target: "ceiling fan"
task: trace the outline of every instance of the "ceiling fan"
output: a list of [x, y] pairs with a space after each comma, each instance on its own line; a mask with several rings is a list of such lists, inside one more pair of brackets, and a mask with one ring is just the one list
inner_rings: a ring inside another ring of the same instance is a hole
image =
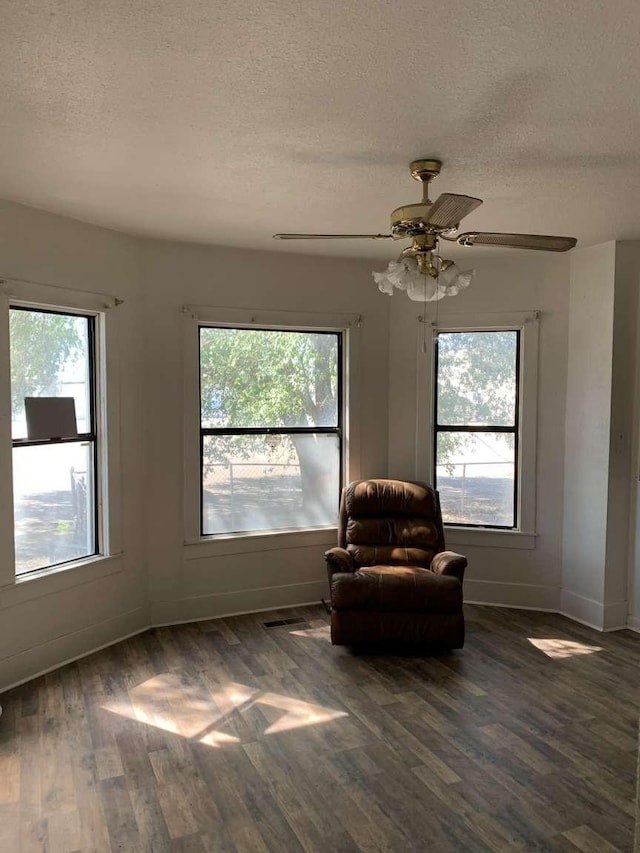
[[397, 240], [411, 238], [413, 244], [403, 250], [401, 258], [416, 260], [419, 273], [427, 273], [435, 278], [442, 269], [433, 256], [440, 238], [466, 247], [477, 246], [488, 246], [560, 252], [568, 251], [577, 244], [576, 238], [560, 236], [471, 231], [458, 234], [460, 222], [482, 204], [482, 200], [471, 196], [443, 192], [434, 202], [429, 199], [429, 184], [440, 172], [442, 164], [439, 159], [427, 158], [414, 161], [410, 164], [411, 177], [423, 184], [423, 197], [421, 202], [397, 207], [391, 214], [391, 234], [317, 234], [283, 233], [273, 235], [275, 239], [285, 240], [324, 239], [392, 239]]

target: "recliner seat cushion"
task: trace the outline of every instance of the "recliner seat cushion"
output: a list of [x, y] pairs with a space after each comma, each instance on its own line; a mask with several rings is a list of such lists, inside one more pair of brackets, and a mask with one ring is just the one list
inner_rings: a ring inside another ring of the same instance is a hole
[[333, 607], [339, 610], [348, 609], [352, 610], [373, 609], [381, 611], [452, 613], [459, 612], [462, 606], [462, 585], [458, 579], [452, 576], [436, 575], [420, 566], [375, 565], [364, 567], [353, 573], [335, 573], [331, 582], [331, 598]]
[[356, 567], [370, 567], [378, 565], [392, 565], [403, 566], [408, 564], [428, 570], [437, 550], [428, 550], [421, 548], [413, 548], [402, 545], [394, 545], [358, 544], [348, 543], [346, 549], [351, 555]]

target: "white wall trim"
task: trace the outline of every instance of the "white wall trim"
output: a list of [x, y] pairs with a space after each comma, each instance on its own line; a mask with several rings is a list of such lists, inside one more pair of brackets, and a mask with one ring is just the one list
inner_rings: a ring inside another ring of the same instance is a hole
[[[15, 582], [14, 516], [13, 497], [12, 448], [11, 397], [10, 369], [0, 369], [0, 469], [3, 473], [0, 479], [0, 505], [3, 509], [0, 513], [0, 588]], [[4, 290], [0, 287], [0, 364], [10, 365], [9, 302]]]
[[631, 630], [635, 632], [640, 633], [640, 617], [636, 616], [631, 616], [631, 614], [628, 618], [627, 625], [626, 624], [627, 629]]
[[[440, 317], [437, 328], [434, 321], [427, 320], [429, 328], [426, 351], [423, 351], [423, 341], [419, 339], [419, 350], [417, 354], [416, 423], [416, 446], [415, 477], [433, 484], [436, 480], [433, 454], [435, 381], [434, 368], [436, 337], [438, 333], [469, 331], [487, 331], [512, 330], [520, 332], [520, 400], [519, 425], [520, 433], [518, 469], [518, 529], [510, 532], [513, 538], [510, 542], [494, 538], [491, 547], [510, 547], [535, 548], [536, 511], [537, 419], [539, 340], [539, 311], [480, 314], [447, 314]], [[523, 535], [520, 545], [514, 545], [516, 535]], [[476, 530], [478, 541], [486, 532], [482, 530]], [[418, 316], [418, 322], [423, 323], [422, 317]], [[490, 537], [494, 531], [486, 530]]]
[[361, 469], [361, 423], [360, 414], [361, 356], [361, 331], [362, 319], [361, 315], [318, 312], [272, 311], [254, 311], [211, 306], [183, 305], [182, 310], [184, 317], [182, 345], [183, 375], [183, 446], [184, 450], [183, 481], [184, 539], [189, 544], [202, 540], [213, 543], [217, 537], [201, 537], [200, 500], [200, 409], [198, 329], [203, 325], [229, 327], [272, 329], [292, 329], [314, 331], [328, 331], [340, 333], [342, 341], [342, 363], [344, 395], [342, 416], [344, 430], [342, 452], [345, 475], [345, 483], [359, 478]]
[[[120, 349], [118, 337], [119, 324], [117, 307], [123, 303], [122, 299], [101, 294], [18, 280], [5, 280], [0, 298], [1, 323], [7, 330], [10, 307], [17, 306], [36, 310], [51, 309], [95, 317], [95, 365], [97, 468], [97, 510], [99, 535], [99, 556], [118, 555], [122, 549], [120, 430], [107, 426], [120, 424]], [[15, 580], [15, 556], [6, 544], [3, 549], [0, 573], [0, 586], [7, 586]], [[12, 471], [12, 455], [11, 442], [2, 441], [12, 424], [5, 424], [5, 416], [0, 409], [0, 462], [7, 471]], [[0, 371], [0, 394], [2, 398], [11, 400], [4, 387], [10, 385], [9, 369]], [[13, 525], [13, 508], [7, 513], [3, 511], [4, 523]], [[0, 356], [5, 355], [8, 366], [8, 334], [5, 350]], [[13, 548], [14, 535], [12, 529], [10, 541]], [[13, 507], [12, 497], [7, 506]], [[9, 402], [9, 420], [11, 415]]]
[[319, 603], [321, 598], [327, 597], [327, 581], [323, 580], [260, 588], [210, 594], [185, 598], [174, 601], [157, 601], [151, 603], [151, 619], [154, 626], [222, 617], [257, 612], [289, 606], [304, 605], [310, 602]]
[[204, 537], [195, 541], [184, 543], [184, 559], [188, 561], [206, 558], [249, 553], [262, 553], [275, 550], [279, 551], [307, 547], [321, 547], [330, 548], [335, 546], [337, 539], [337, 526], [333, 527], [290, 531], [272, 531]]
[[602, 603], [592, 599], [582, 596], [567, 589], [562, 589], [561, 594], [561, 599], [560, 612], [564, 615], [581, 623], [598, 630], [603, 630], [604, 625]]
[[611, 631], [626, 628], [628, 623], [628, 601], [622, 601], [605, 603], [582, 596], [564, 588], [561, 592], [561, 601], [560, 610], [561, 614], [583, 624], [601, 631]]
[[7, 608], [39, 598], [47, 597], [100, 579], [123, 571], [123, 554], [109, 556], [97, 556], [50, 568], [14, 578], [12, 583], [0, 589], [0, 608]]
[[628, 619], [628, 600], [606, 603], [603, 608], [604, 614], [603, 622], [604, 624], [603, 631], [611, 631], [623, 629], [626, 627]]
[[445, 538], [448, 548], [456, 549], [452, 546], [473, 547], [503, 548], [533, 550], [536, 548], [536, 534], [512, 530], [494, 530], [445, 526]]
[[465, 579], [464, 586], [464, 602], [470, 604], [480, 604], [523, 609], [558, 612], [560, 597], [560, 589], [554, 586]]
[[[20, 299], [27, 299], [36, 304], [52, 301], [56, 304], [68, 303], [68, 307], [77, 308], [79, 303], [88, 310], [100, 311], [121, 305], [125, 300], [114, 294], [55, 284], [51, 282], [36, 281], [17, 277], [2, 275], [0, 279], [0, 285], [10, 298], [14, 296]], [[58, 293], [52, 294], [52, 290]]]
[[[213, 620], [218, 619], [224, 619], [239, 616], [243, 616], [262, 613], [271, 613], [283, 610], [288, 610], [300, 607], [314, 606], [320, 604], [319, 600], [313, 600], [311, 601], [282, 605], [275, 607], [274, 606], [248, 611], [241, 611], [230, 613], [226, 613], [218, 616], [212, 617]], [[172, 621], [165, 623], [154, 622], [151, 628], [170, 627], [177, 625], [192, 624], [210, 620], [200, 617], [184, 619], [179, 621]]]

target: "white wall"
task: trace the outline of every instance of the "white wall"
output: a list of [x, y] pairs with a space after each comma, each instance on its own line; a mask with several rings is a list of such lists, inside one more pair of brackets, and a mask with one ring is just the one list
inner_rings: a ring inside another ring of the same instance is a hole
[[636, 242], [611, 243], [573, 251], [570, 261], [570, 304], [565, 467], [562, 593], [562, 612], [599, 628], [610, 629], [625, 626], [627, 619], [627, 590], [632, 462], [633, 400], [640, 249]]
[[[618, 488], [613, 494], [611, 517], [619, 526], [613, 529], [613, 534], [619, 541], [626, 542], [626, 537], [622, 526], [627, 521], [629, 530], [626, 572], [621, 568], [625, 555], [620, 555], [613, 575], [616, 586], [622, 583], [627, 575], [628, 625], [636, 630], [640, 630], [640, 363], [640, 305], [639, 301], [640, 279], [640, 241], [624, 241], [616, 245], [616, 277], [620, 284], [620, 298], [616, 299], [615, 310], [619, 326], [623, 329], [622, 339], [614, 338], [614, 350], [619, 367], [615, 374], [616, 405], [613, 411], [615, 426], [612, 430], [612, 466]], [[621, 595], [619, 591], [608, 587], [606, 591], [610, 598]], [[619, 344], [623, 345], [622, 353], [615, 349]], [[620, 509], [620, 518], [613, 518]]]
[[[555, 609], [559, 606], [563, 504], [564, 424], [566, 380], [568, 303], [568, 257], [528, 253], [496, 256], [488, 252], [486, 256], [476, 255], [472, 261], [478, 272], [471, 286], [455, 298], [442, 300], [438, 306], [439, 315], [460, 314], [502, 314], [540, 310], [536, 489], [537, 493], [536, 534], [534, 549], [496, 546], [496, 534], [480, 533], [465, 535], [448, 531], [446, 546], [456, 548], [469, 556], [469, 568], [465, 580], [465, 595], [468, 600]], [[417, 442], [429, 442], [428, 435], [417, 435], [417, 356], [422, 330], [417, 318], [423, 307], [400, 294], [391, 297], [390, 340], [389, 475], [399, 477], [415, 478]], [[435, 305], [427, 306], [427, 315], [434, 316]], [[518, 544], [511, 536], [509, 545]], [[464, 258], [457, 262], [464, 266]], [[483, 541], [491, 545], [476, 544]]]
[[[636, 346], [635, 374], [631, 387], [633, 394], [634, 411], [631, 450], [631, 478], [630, 525], [628, 570], [628, 591], [629, 607], [628, 624], [635, 630], [640, 631], [640, 346]], [[640, 309], [636, 321], [636, 341], [640, 343]]]
[[606, 607], [613, 615], [618, 608], [618, 614], [611, 617], [609, 624], [616, 628], [625, 623], [627, 614], [620, 605], [628, 600], [628, 590], [631, 524], [633, 515], [631, 505], [637, 482], [635, 475], [634, 430], [634, 410], [636, 381], [638, 296], [640, 280], [640, 241], [621, 241], [616, 243], [613, 350], [609, 480], [607, 522], [607, 555], [604, 597]]
[[613, 322], [615, 275], [615, 242], [573, 251], [570, 261], [570, 306], [565, 461], [563, 591], [562, 606], [564, 611], [594, 623], [601, 619], [600, 609], [604, 598], [604, 570], [606, 555], [606, 540], [613, 347]]
[[146, 285], [145, 355], [147, 415], [148, 548], [153, 620], [159, 623], [313, 601], [327, 594], [323, 551], [335, 544], [335, 531], [279, 534], [185, 545], [184, 495], [183, 386], [184, 304], [269, 311], [351, 313], [362, 315], [358, 416], [361, 424], [360, 469], [364, 476], [385, 476], [387, 467], [388, 305], [375, 288], [371, 275], [371, 264], [364, 262], [145, 241], [142, 246], [142, 272]]
[[[79, 568], [0, 589], [0, 685], [9, 685], [101, 644], [139, 629], [148, 622], [146, 560], [142, 531], [144, 526], [143, 473], [143, 437], [140, 427], [143, 420], [140, 329], [139, 259], [136, 241], [116, 233], [18, 205], [0, 202], [0, 279], [25, 279], [61, 288], [117, 295], [126, 301], [117, 310], [120, 372], [121, 423], [115, 427], [120, 430], [122, 471], [125, 485], [121, 498], [122, 532], [122, 556], [83, 568]], [[0, 475], [6, 479], [10, 472], [2, 471]], [[51, 294], [61, 293], [51, 287]]]

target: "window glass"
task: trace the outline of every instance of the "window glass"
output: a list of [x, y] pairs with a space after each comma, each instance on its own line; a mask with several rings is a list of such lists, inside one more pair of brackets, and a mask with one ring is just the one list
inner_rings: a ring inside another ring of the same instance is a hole
[[205, 327], [200, 327], [201, 493], [201, 533], [205, 535], [266, 530], [300, 529], [333, 525], [337, 522], [342, 456], [340, 337], [338, 333]]
[[203, 440], [203, 534], [260, 530], [293, 529], [303, 527], [329, 526], [335, 523], [340, 480], [340, 450], [338, 437], [332, 434], [205, 436]]
[[73, 397], [75, 401], [76, 420], [79, 434], [92, 432], [90, 392], [90, 361], [87, 317], [27, 309], [12, 308], [10, 312], [10, 340], [12, 419], [12, 438], [27, 438], [24, 397]]
[[16, 562], [16, 575], [82, 558], [95, 552], [93, 465], [92, 445], [88, 442], [57, 443], [13, 448], [14, 515]]
[[[93, 406], [95, 397], [93, 317], [50, 310], [12, 307], [10, 311], [10, 361], [13, 458], [14, 525], [16, 574], [20, 575], [87, 557], [97, 553], [96, 446]], [[66, 438], [28, 438], [25, 411], [25, 397], [45, 398], [74, 398], [77, 434]]]
[[438, 338], [438, 375], [437, 379], [438, 425], [497, 425], [514, 426], [516, 413], [516, 356], [518, 331], [473, 331], [469, 332], [439, 333]]
[[338, 340], [336, 334], [202, 327], [200, 338], [201, 426], [207, 427], [251, 428], [327, 426], [336, 427], [338, 423]]
[[513, 527], [514, 511], [515, 446], [513, 434], [454, 432], [439, 432], [437, 439], [436, 474], [443, 515], [447, 523], [472, 524], [505, 527]]
[[436, 360], [435, 483], [441, 497], [443, 519], [446, 524], [514, 529], [517, 525], [517, 467], [519, 432], [519, 368], [520, 332], [516, 330], [440, 332], [437, 338]]

